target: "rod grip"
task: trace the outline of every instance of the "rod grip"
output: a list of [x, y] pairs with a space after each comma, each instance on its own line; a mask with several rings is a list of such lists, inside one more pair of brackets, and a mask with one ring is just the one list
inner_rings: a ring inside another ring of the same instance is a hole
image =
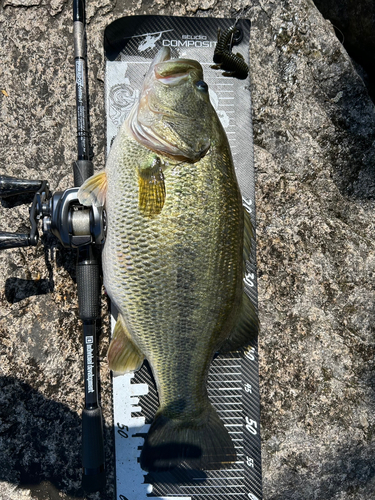
[[83, 183], [83, 182], [94, 174], [94, 170], [93, 163], [89, 160], [78, 160], [73, 163], [74, 181], [74, 187], [80, 187]]
[[82, 415], [82, 439], [83, 443], [82, 450], [82, 467], [83, 469], [82, 484], [83, 489], [87, 492], [93, 492], [101, 490], [105, 485], [105, 462], [103, 440], [103, 433], [102, 412], [100, 407], [91, 409], [84, 409]]
[[76, 268], [79, 309], [79, 316], [82, 321], [94, 321], [100, 314], [100, 301], [101, 291], [100, 268], [100, 263], [91, 244], [78, 250], [78, 260]]

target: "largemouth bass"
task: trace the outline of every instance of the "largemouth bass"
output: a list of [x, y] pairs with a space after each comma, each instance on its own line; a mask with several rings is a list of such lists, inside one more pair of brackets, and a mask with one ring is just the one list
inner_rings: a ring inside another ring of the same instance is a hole
[[217, 469], [225, 467], [236, 460], [235, 449], [228, 433], [208, 398], [206, 383], [210, 364], [215, 353], [227, 351], [248, 343], [257, 331], [257, 317], [253, 306], [244, 291], [244, 260], [250, 253], [251, 223], [243, 208], [227, 137], [211, 104], [201, 65], [192, 59], [170, 59], [169, 49], [163, 48], [156, 56], [145, 78], [139, 100], [122, 126], [111, 148], [105, 170], [87, 180], [80, 189], [79, 198], [82, 204], [105, 205], [107, 216], [107, 233], [102, 258], [105, 289], [119, 313], [108, 355], [109, 365], [114, 372], [123, 373], [139, 369], [146, 357], [151, 367], [156, 383], [160, 404], [142, 450], [141, 465], [145, 470], [166, 470], [184, 463], [198, 469]]

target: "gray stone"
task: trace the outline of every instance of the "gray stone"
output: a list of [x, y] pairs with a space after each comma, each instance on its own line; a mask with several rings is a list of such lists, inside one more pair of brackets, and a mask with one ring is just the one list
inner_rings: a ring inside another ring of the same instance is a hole
[[[133, 14], [157, 14], [226, 17], [240, 15], [253, 21], [250, 47], [257, 191], [259, 299], [264, 495], [265, 500], [372, 500], [375, 491], [374, 306], [374, 208], [375, 110], [363, 82], [330, 25], [309, 0], [254, 0], [249, 7], [248, 2], [166, 2], [94, 0], [87, 5], [88, 21], [90, 107], [95, 169], [100, 170], [104, 164], [104, 124], [102, 39], [104, 27], [117, 17]], [[74, 254], [49, 243], [47, 252], [39, 247], [3, 251], [0, 257], [0, 499], [80, 498], [80, 422], [83, 398], [80, 331], [75, 283]], [[71, 163], [75, 158], [75, 99], [71, 5], [57, 0], [24, 8], [13, 0], [5, 0], [0, 11], [0, 45], [2, 53], [0, 154], [1, 172], [20, 177], [49, 178], [52, 192], [73, 185]], [[110, 377], [105, 362], [109, 331], [107, 307], [104, 295], [100, 339], [101, 391], [106, 427], [106, 453], [109, 485], [101, 500], [113, 499], [113, 452]], [[17, 203], [11, 208], [0, 206], [1, 230], [25, 231], [28, 207]]]
[[4, 0], [3, 7], [9, 6], [16, 7], [27, 7], [36, 6], [40, 5], [41, 1], [42, 0]]

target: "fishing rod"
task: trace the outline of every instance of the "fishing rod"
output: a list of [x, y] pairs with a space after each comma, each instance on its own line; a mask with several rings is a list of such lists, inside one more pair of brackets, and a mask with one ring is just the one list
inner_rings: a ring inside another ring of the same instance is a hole
[[[76, 275], [77, 281], [79, 309], [79, 316], [83, 323], [84, 366], [85, 382], [85, 404], [82, 415], [82, 486], [85, 491], [96, 491], [103, 488], [105, 481], [105, 465], [103, 435], [103, 418], [98, 396], [97, 352], [96, 339], [96, 321], [100, 314], [100, 259], [94, 245], [90, 244], [78, 248], [77, 253]], [[78, 151], [77, 160], [73, 163], [74, 185], [80, 187], [87, 178], [93, 175], [94, 169], [90, 156], [87, 79], [85, 21], [85, 5], [84, 0], [73, 0], [73, 23], [76, 93], [77, 127], [77, 139]]]
[[93, 164], [90, 158], [87, 79], [86, 75], [85, 0], [73, 0], [73, 21], [77, 124], [77, 160], [73, 162], [74, 187], [54, 194], [50, 193], [48, 181], [42, 180], [29, 180], [0, 175], [0, 198], [22, 199], [22, 196], [34, 194], [29, 217], [31, 227], [29, 233], [0, 232], [0, 250], [5, 249], [37, 245], [39, 239], [38, 224], [41, 220], [44, 234], [51, 233], [58, 238], [63, 247], [77, 249], [76, 278], [78, 295], [79, 315], [82, 322], [84, 355], [84, 377], [85, 401], [82, 416], [82, 487], [88, 493], [98, 491], [105, 486], [105, 466], [102, 411], [99, 403], [96, 334], [96, 322], [100, 314], [100, 300], [101, 290], [99, 250], [105, 239], [104, 215], [102, 207], [83, 207], [79, 202], [77, 196], [79, 188], [85, 180], [93, 174]]

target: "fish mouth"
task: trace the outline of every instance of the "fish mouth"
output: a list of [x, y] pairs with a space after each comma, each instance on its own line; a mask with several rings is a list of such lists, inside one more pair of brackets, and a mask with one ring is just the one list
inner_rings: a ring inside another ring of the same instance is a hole
[[154, 75], [157, 80], [162, 83], [169, 86], [176, 85], [182, 81], [187, 79], [191, 72], [197, 72], [201, 74], [203, 73], [201, 65], [197, 61], [186, 59], [166, 59], [161, 62], [156, 63], [153, 69]]
[[178, 85], [179, 83], [188, 78], [190, 73], [193, 72], [198, 73], [198, 79], [203, 79], [203, 69], [198, 61], [187, 59], [171, 59], [171, 52], [169, 47], [162, 47], [156, 55], [150, 66], [145, 78], [142, 91], [142, 94], [147, 95], [155, 80], [159, 83], [170, 86]]
[[171, 55], [170, 48], [168, 47], [162, 47], [156, 55], [151, 64], [149, 68], [147, 73], [146, 73], [143, 85], [142, 93], [149, 87], [152, 85], [152, 82], [154, 78], [154, 69], [158, 64], [162, 64], [167, 61], [171, 60]]
[[[176, 86], [181, 82], [189, 78], [192, 73], [194, 80], [203, 79], [203, 70], [201, 65], [196, 61], [188, 59], [172, 59], [169, 47], [163, 47], [156, 55], [145, 77], [144, 84], [137, 103], [130, 112], [125, 123], [126, 128], [130, 136], [149, 149], [173, 158], [194, 163], [204, 156], [209, 148], [211, 141], [207, 141], [198, 148], [185, 144], [181, 136], [181, 130], [176, 132], [170, 122], [181, 123], [183, 131], [190, 118], [176, 110], [172, 110], [167, 107], [161, 108], [153, 102], [156, 87], [160, 84], [167, 87]], [[167, 129], [172, 137], [168, 138], [165, 134]]]

